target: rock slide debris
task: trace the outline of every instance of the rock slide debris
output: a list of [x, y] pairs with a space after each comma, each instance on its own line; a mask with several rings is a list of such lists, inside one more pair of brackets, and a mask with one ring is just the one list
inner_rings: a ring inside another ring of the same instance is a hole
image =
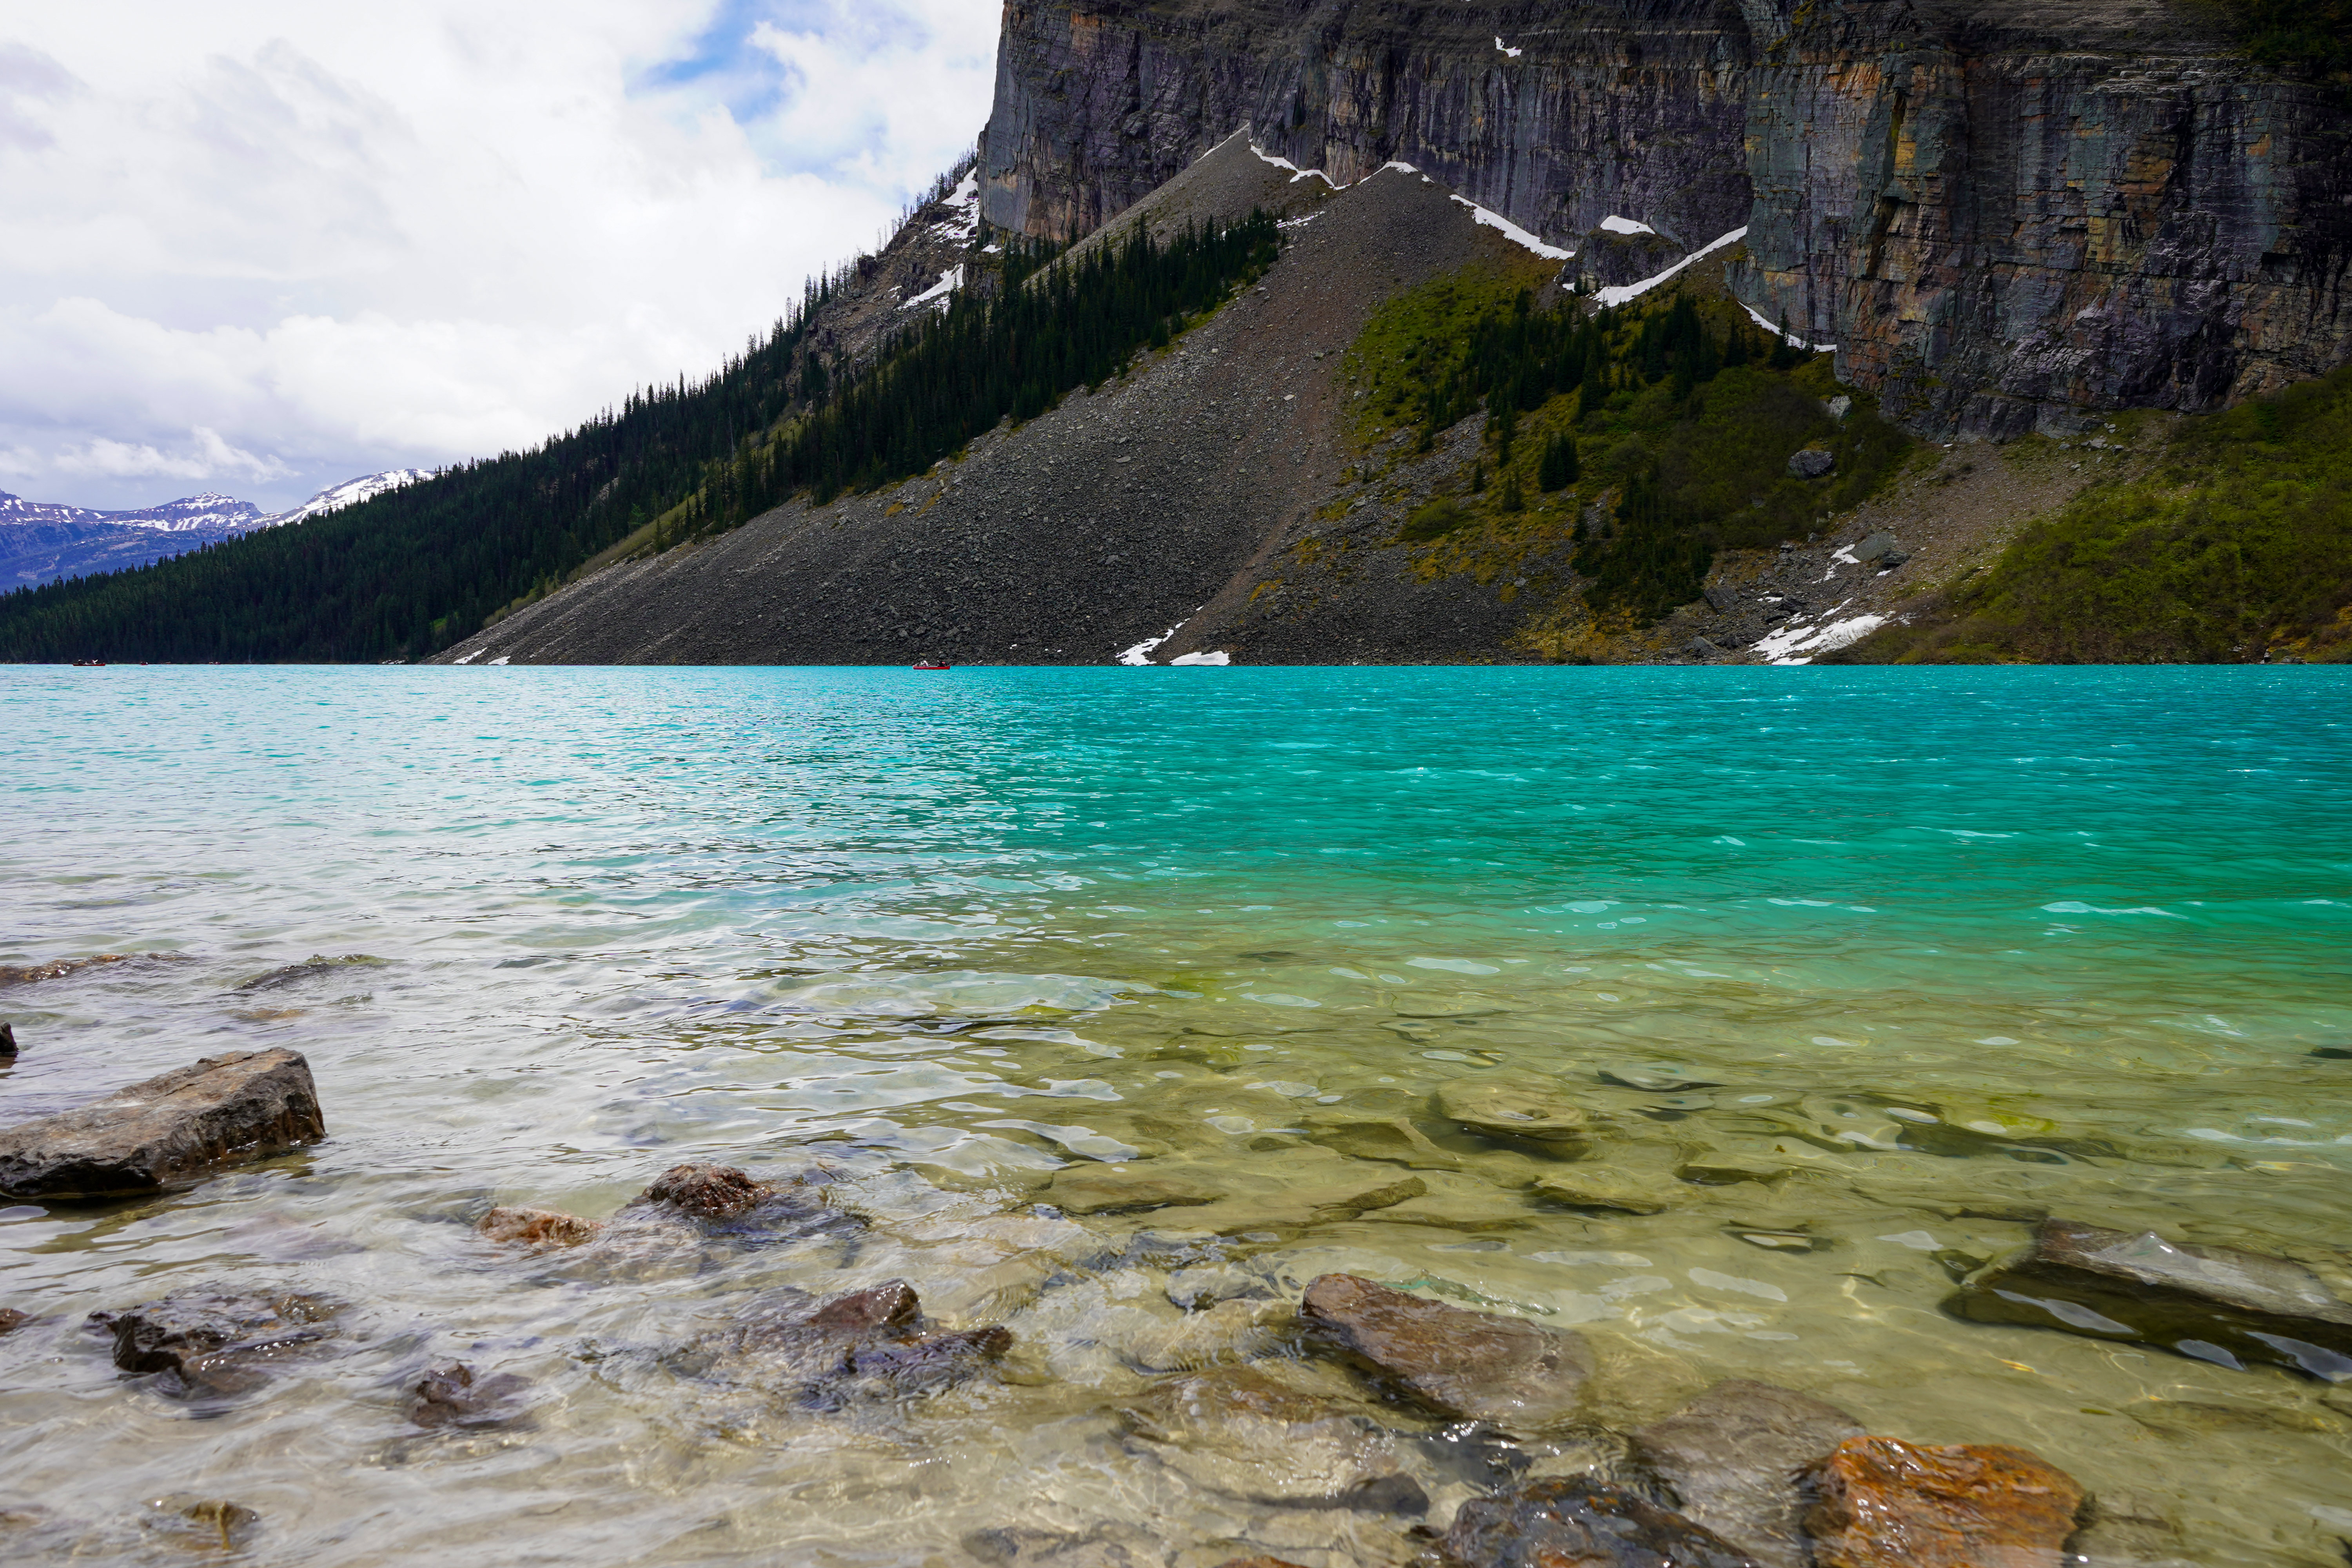
[[326, 1130], [309, 1066], [300, 1053], [283, 1048], [215, 1056], [135, 1084], [80, 1108], [0, 1129], [0, 1194], [19, 1198], [86, 1199], [151, 1194], [225, 1163], [260, 1158], [322, 1139]]

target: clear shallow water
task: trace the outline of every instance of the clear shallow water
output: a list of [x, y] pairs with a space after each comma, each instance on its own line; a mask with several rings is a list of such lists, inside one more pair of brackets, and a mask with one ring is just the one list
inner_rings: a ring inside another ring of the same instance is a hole
[[[2285, 1377], [1944, 1317], [1942, 1251], [1985, 1257], [2022, 1238], [2018, 1206], [2302, 1257], [2348, 1294], [2347, 1062], [2307, 1054], [2352, 1042], [2352, 689], [2332, 670], [702, 670], [0, 669], [12, 746], [0, 963], [118, 952], [165, 955], [0, 992], [26, 1053], [0, 1079], [0, 1117], [30, 1116], [217, 1050], [292, 1045], [311, 1059], [333, 1135], [320, 1148], [151, 1205], [0, 1211], [0, 1301], [43, 1316], [0, 1342], [0, 1493], [23, 1557], [171, 1558], [141, 1508], [166, 1494], [236, 1498], [265, 1516], [251, 1558], [283, 1563], [963, 1563], [971, 1531], [1144, 1521], [1186, 1565], [1263, 1547], [1315, 1567], [1403, 1556], [1400, 1521], [1239, 1502], [1118, 1415], [1171, 1369], [1257, 1357], [1294, 1370], [1282, 1298], [1331, 1267], [1584, 1329], [1615, 1368], [1595, 1415], [1631, 1423], [1731, 1373], [1801, 1387], [1914, 1440], [2013, 1442], [2177, 1518], [2197, 1563], [2336, 1563], [2352, 1526], [2352, 1400]], [[1005, 1375], [916, 1405], [816, 1416], [679, 1377], [654, 1357], [783, 1283], [830, 1291], [899, 1276], [950, 1326], [1003, 1321], [1019, 1339]], [[822, 1166], [866, 1236], [617, 1270], [491, 1247], [470, 1224], [494, 1200], [605, 1215], [666, 1165], [694, 1157], [784, 1174]], [[318, 1289], [349, 1304], [332, 1350], [211, 1419], [120, 1379], [81, 1317], [204, 1279]], [[1589, 1162], [1675, 1188], [1680, 1206], [1649, 1217], [1560, 1210], [1525, 1190], [1548, 1163], [1435, 1123], [1428, 1096], [1453, 1078], [1554, 1087], [1612, 1130]], [[1346, 1221], [1281, 1222], [1282, 1190], [1404, 1175], [1310, 1141], [1321, 1117], [1414, 1117], [1453, 1159], [1419, 1197]], [[427, 1363], [456, 1358], [535, 1380], [528, 1428], [460, 1439], [410, 1433], [400, 1391]], [[1057, 1167], [1157, 1160], [1230, 1184], [1226, 1205], [1072, 1220], [1038, 1206]], [[1188, 1316], [1168, 1298], [1171, 1265], [1222, 1258], [1266, 1297]], [[1775, 1183], [1695, 1188], [1661, 1173], [1698, 1154], [1748, 1156], [1796, 1173]], [[1609, 1086], [1600, 1070], [1666, 1062], [1718, 1086], [1684, 1096]], [[1891, 1146], [1918, 1118], [1997, 1129], [1939, 1155]], [[380, 959], [254, 992], [240, 984], [316, 953]], [[1467, 1492], [1430, 1473], [1437, 1519]]]

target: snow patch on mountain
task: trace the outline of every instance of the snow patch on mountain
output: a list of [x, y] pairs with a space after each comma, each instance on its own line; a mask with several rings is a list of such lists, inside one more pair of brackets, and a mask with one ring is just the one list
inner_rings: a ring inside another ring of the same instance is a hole
[[401, 468], [359, 477], [319, 491], [297, 508], [258, 518], [249, 526], [256, 528], [276, 526], [299, 521], [355, 504], [384, 492], [430, 477], [426, 469]]

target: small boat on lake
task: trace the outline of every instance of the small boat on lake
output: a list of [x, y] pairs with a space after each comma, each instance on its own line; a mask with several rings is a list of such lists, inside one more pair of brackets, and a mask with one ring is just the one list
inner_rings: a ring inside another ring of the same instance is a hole
[[106, 668], [106, 661], [85, 658], [72, 661], [72, 668]]
[[946, 660], [930, 657], [920, 658], [911, 668], [919, 671], [944, 671], [951, 669], [952, 666]]

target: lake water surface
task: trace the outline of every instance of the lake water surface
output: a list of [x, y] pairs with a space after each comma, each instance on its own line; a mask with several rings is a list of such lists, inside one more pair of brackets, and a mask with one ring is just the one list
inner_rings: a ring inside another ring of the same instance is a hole
[[[152, 1203], [0, 1208], [0, 1303], [37, 1316], [0, 1342], [0, 1553], [23, 1561], [186, 1561], [155, 1500], [229, 1497], [263, 1516], [245, 1560], [306, 1564], [968, 1563], [975, 1531], [1139, 1526], [1186, 1568], [1265, 1550], [1315, 1568], [1406, 1559], [1405, 1520], [1255, 1503], [1121, 1412], [1175, 1371], [1249, 1359], [1320, 1378], [1286, 1322], [1301, 1283], [1335, 1268], [1587, 1333], [1612, 1369], [1595, 1419], [1646, 1420], [1728, 1374], [1803, 1389], [1913, 1441], [2015, 1443], [2176, 1524], [2193, 1563], [2340, 1564], [2352, 1517], [2352, 1390], [1943, 1313], [1954, 1272], [2023, 1240], [2029, 1211], [2296, 1256], [2352, 1296], [2352, 1060], [2312, 1053], [2352, 1046], [2352, 685], [2333, 669], [1244, 669], [705, 670], [0, 668], [8, 734], [0, 963], [149, 954], [0, 992], [24, 1054], [0, 1079], [0, 1121], [43, 1113], [214, 1052], [291, 1046], [311, 1061], [331, 1132], [325, 1143]], [[811, 1412], [679, 1370], [663, 1354], [785, 1286], [830, 1292], [901, 1277], [946, 1326], [1006, 1323], [1016, 1346], [999, 1374], [905, 1405]], [[834, 1178], [824, 1193], [864, 1233], [616, 1265], [489, 1244], [472, 1226], [492, 1202], [607, 1215], [666, 1166], [691, 1159]], [[345, 1304], [329, 1347], [231, 1405], [196, 1409], [118, 1373], [83, 1317], [204, 1281], [313, 1290]], [[1590, 1161], [1675, 1200], [1654, 1215], [1560, 1207], [1528, 1188], [1556, 1163], [1435, 1120], [1433, 1092], [1463, 1077], [1564, 1092], [1610, 1131]], [[455, 1359], [532, 1380], [529, 1420], [488, 1433], [417, 1433], [402, 1410], [421, 1369]], [[1228, 1186], [1221, 1204], [1074, 1217], [1045, 1191], [1058, 1170], [1141, 1159]], [[1387, 1117], [1432, 1140], [1420, 1195], [1354, 1215], [1284, 1212], [1284, 1193], [1404, 1178], [1328, 1129]], [[1709, 1157], [1787, 1173], [1702, 1187], [1672, 1173]], [[1429, 1461], [1433, 1523], [1479, 1481]], [[364, 959], [248, 984], [312, 955]], [[1611, 1083], [1672, 1070], [1704, 1089]], [[1573, 1468], [1574, 1444], [1513, 1461]]]

